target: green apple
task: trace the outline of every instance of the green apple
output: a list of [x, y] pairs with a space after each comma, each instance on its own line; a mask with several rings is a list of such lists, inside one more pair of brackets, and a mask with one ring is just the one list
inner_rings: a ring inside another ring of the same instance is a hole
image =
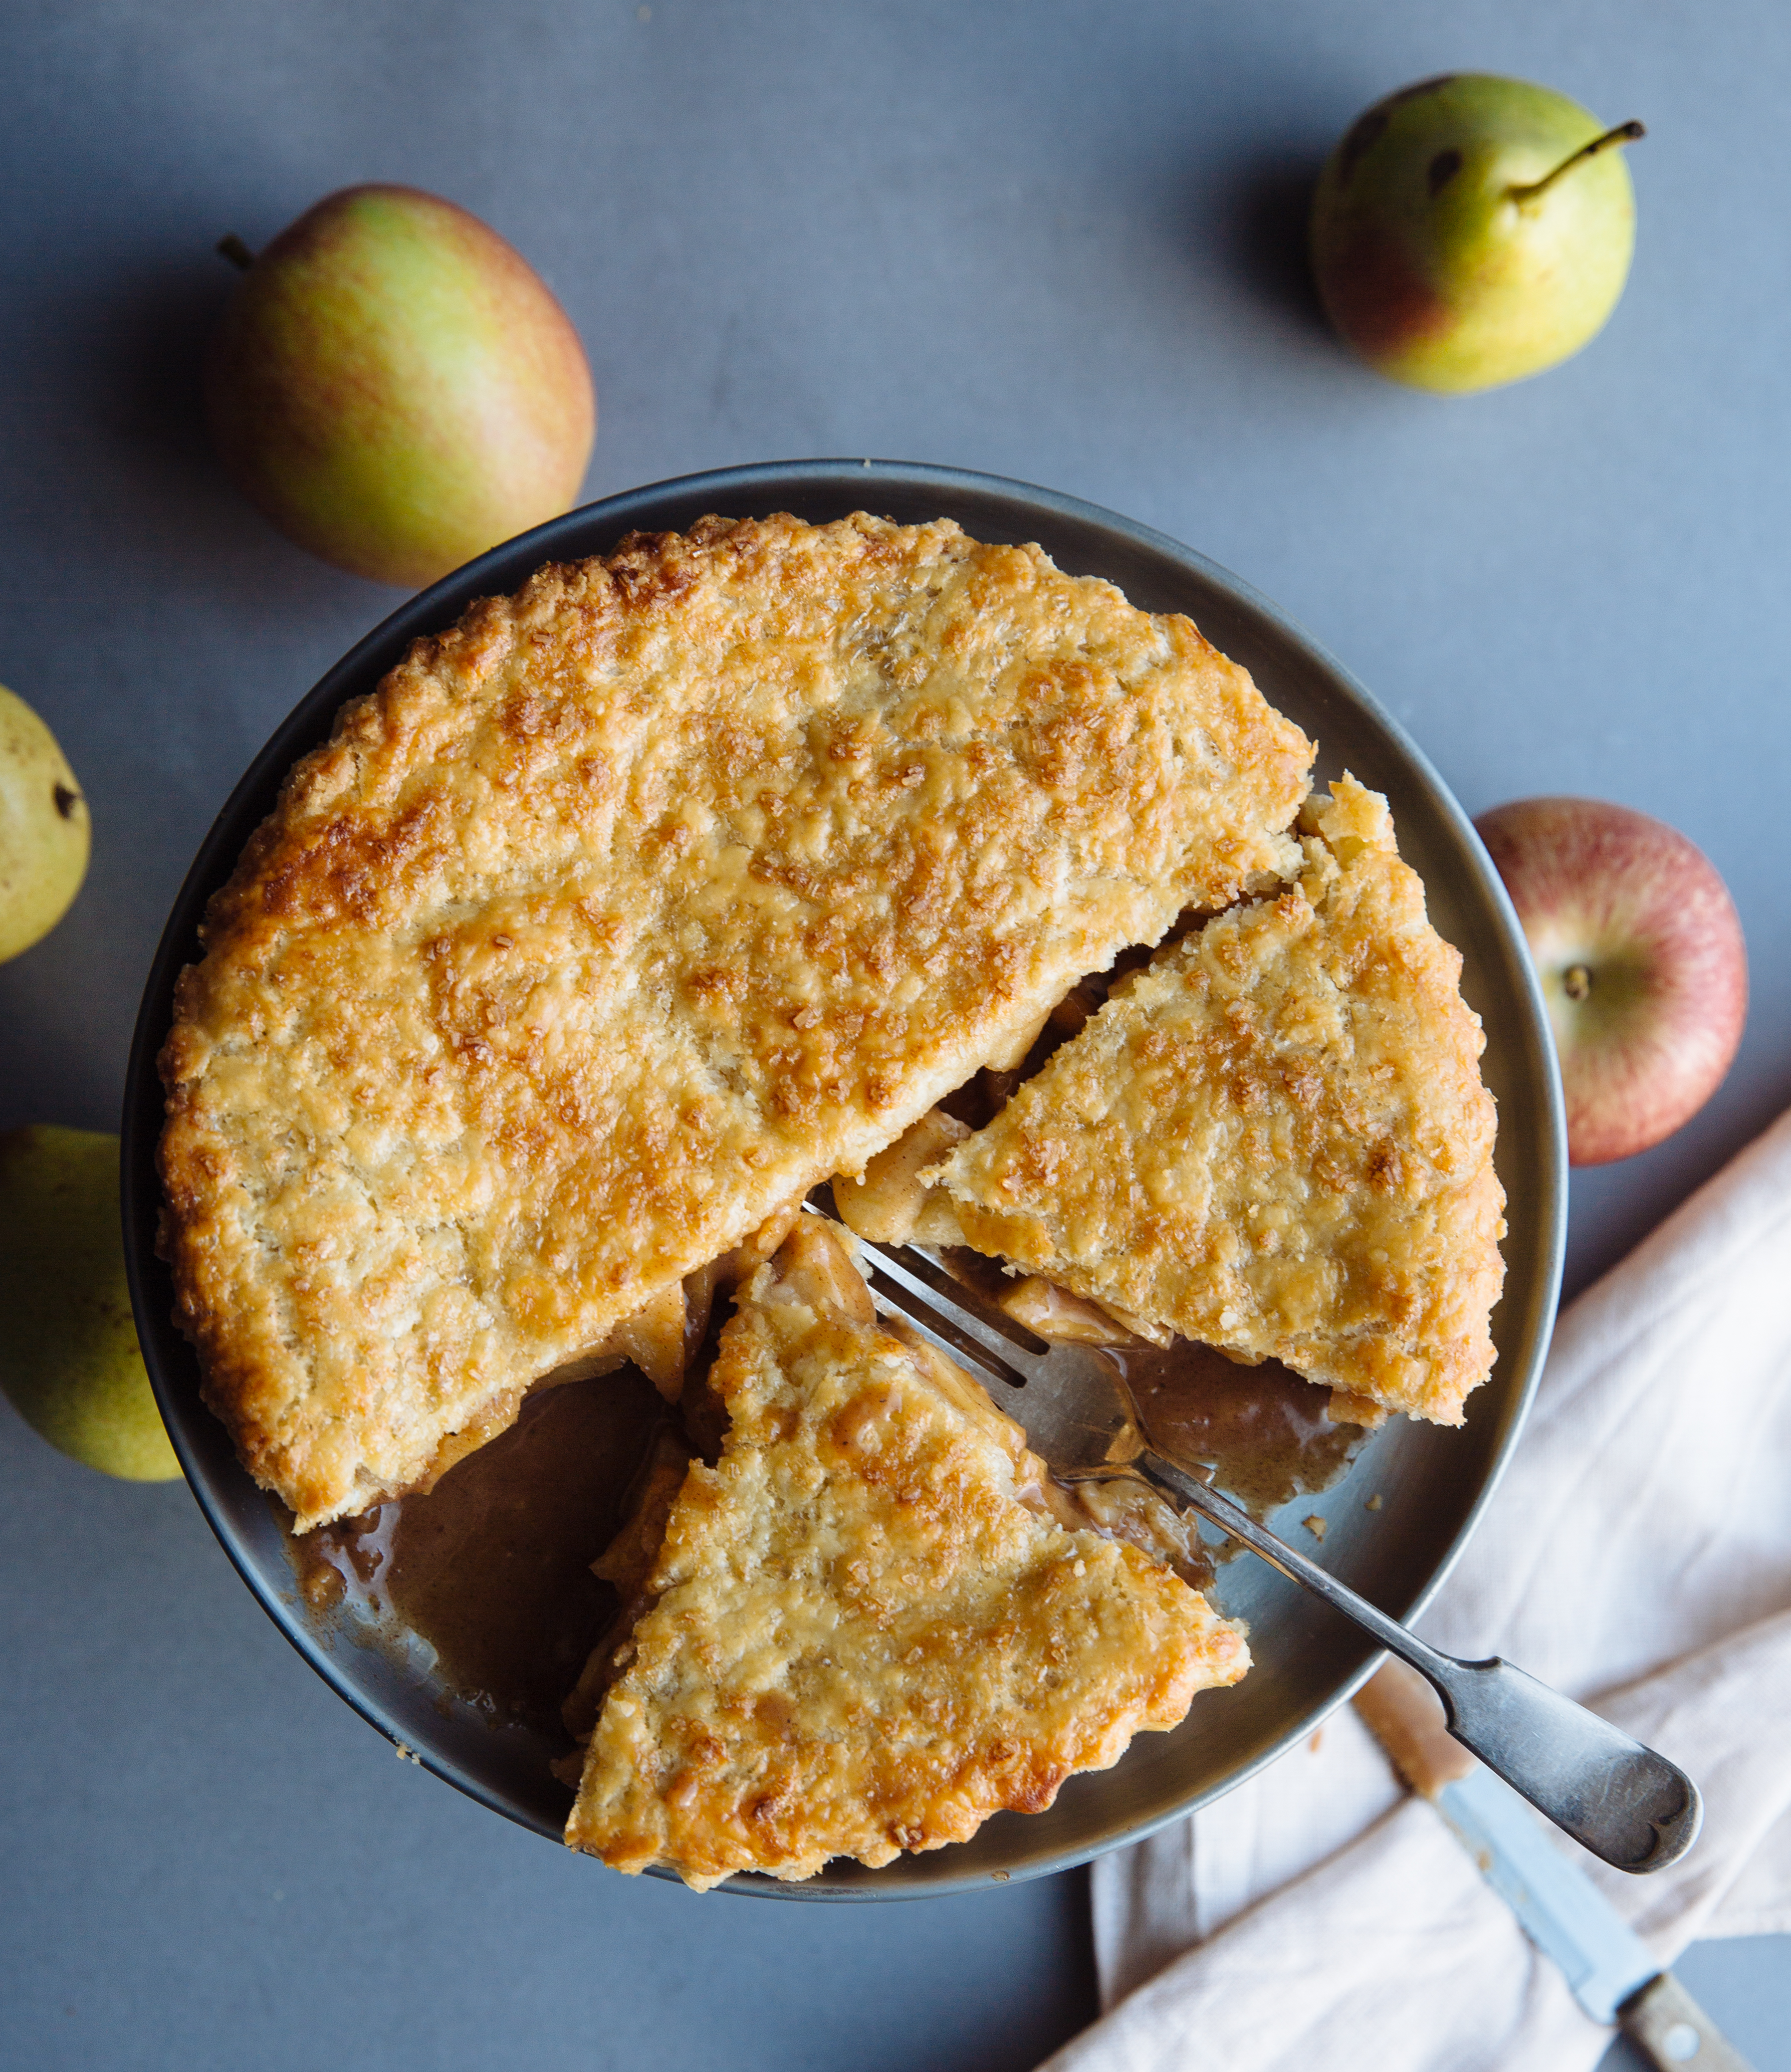
[[0, 963], [17, 956], [47, 935], [70, 906], [84, 878], [89, 856], [90, 831], [88, 809], [72, 771], [50, 729], [24, 701], [0, 685]]
[[114, 1135], [38, 1125], [0, 1135], [0, 1388], [27, 1423], [54, 1445], [85, 1465], [125, 1479], [161, 1482], [182, 1473], [158, 1412], [140, 1352], [126, 1282], [120, 1230], [119, 1142]]
[[594, 435], [595, 405], [589, 366], [576, 331], [545, 284], [505, 239], [455, 204], [409, 187], [372, 184], [342, 191], [319, 201], [254, 257], [233, 237], [220, 248], [246, 266], [212, 341], [205, 374], [208, 417], [220, 454], [239, 487], [294, 540], [327, 561], [376, 579], [409, 586], [427, 584], [492, 546], [570, 508], [581, 486]]
[[1634, 244], [1634, 195], [1621, 146], [1644, 134], [1639, 121], [1607, 129], [1578, 104], [1546, 88], [1493, 76], [1457, 73], [1426, 81], [1391, 95], [1362, 114], [1333, 151], [1320, 176], [1311, 218], [1311, 252], [1321, 301], [1338, 331], [1373, 368], [1395, 380], [1439, 393], [1469, 393], [1515, 381], [1555, 364], [1581, 349], [1605, 323], [1625, 286]]

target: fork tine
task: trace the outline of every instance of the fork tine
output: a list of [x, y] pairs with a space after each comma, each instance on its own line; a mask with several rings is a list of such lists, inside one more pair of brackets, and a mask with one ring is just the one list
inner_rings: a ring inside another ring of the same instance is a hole
[[1025, 1378], [1011, 1371], [992, 1357], [946, 1335], [929, 1322], [918, 1301], [908, 1306], [892, 1296], [879, 1282], [881, 1276], [875, 1268], [870, 1292], [874, 1306], [881, 1315], [919, 1334], [955, 1365], [967, 1369], [984, 1383], [998, 1383], [1010, 1388], [1025, 1385]]
[[[963, 1363], [967, 1358], [1011, 1386], [1023, 1386], [1046, 1355], [1030, 1351], [957, 1301], [929, 1284], [880, 1246], [854, 1235], [854, 1241], [873, 1271], [872, 1294], [880, 1309], [914, 1326], [947, 1357]], [[970, 1346], [954, 1342], [938, 1329], [942, 1322], [970, 1341]], [[814, 1204], [804, 1202], [805, 1209], [834, 1223], [839, 1220]], [[889, 1285], [880, 1289], [879, 1278]]]

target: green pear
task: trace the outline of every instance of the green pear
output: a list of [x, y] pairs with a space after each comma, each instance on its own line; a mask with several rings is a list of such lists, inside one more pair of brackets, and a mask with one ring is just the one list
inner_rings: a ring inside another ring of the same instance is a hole
[[238, 486], [290, 537], [327, 561], [376, 580], [407, 586], [425, 585], [504, 540], [569, 508], [579, 492], [595, 434], [595, 405], [589, 366], [576, 331], [545, 284], [507, 240], [455, 204], [409, 187], [372, 184], [342, 191], [319, 201], [254, 257], [233, 237], [220, 248], [246, 267], [212, 339], [206, 372], [207, 409], [216, 446]]
[[163, 1481], [182, 1474], [158, 1412], [141, 1355], [125, 1278], [120, 1226], [119, 1141], [114, 1135], [37, 1125], [0, 1135], [0, 1388], [27, 1423], [62, 1452], [108, 1474], [137, 1481]]
[[1602, 327], [1621, 295], [1633, 255], [1635, 204], [1621, 145], [1644, 134], [1639, 121], [1608, 130], [1572, 100], [1538, 85], [1493, 76], [1458, 73], [1407, 87], [1363, 113], [1334, 149], [1320, 175], [1311, 218], [1311, 251], [1321, 298], [1337, 330], [1373, 368], [1395, 380], [1439, 393], [1465, 393], [1507, 384], [1539, 372], [1576, 353]]
[[47, 935], [70, 906], [84, 878], [89, 855], [88, 812], [72, 771], [50, 729], [24, 701], [0, 685], [0, 963], [17, 956]]

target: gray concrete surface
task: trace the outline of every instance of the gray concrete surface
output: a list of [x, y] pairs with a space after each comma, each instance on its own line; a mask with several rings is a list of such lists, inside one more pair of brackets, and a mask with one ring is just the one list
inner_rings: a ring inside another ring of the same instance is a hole
[[[1401, 715], [1472, 810], [1533, 791], [1588, 791], [1662, 814], [1705, 846], [1736, 893], [1753, 952], [1755, 1012], [1737, 1070], [1703, 1117], [1654, 1153], [1575, 1180], [1571, 1280], [1583, 1285], [1791, 1099], [1791, 898], [1771, 834], [1791, 754], [1781, 624], [1791, 514], [1787, 86], [1791, 20], [1768, 0], [1320, 0], [729, 4], [728, 0], [188, 0], [179, 9], [77, 1], [0, 11], [0, 674], [56, 728], [93, 800], [94, 869], [65, 925], [0, 973], [0, 1120], [113, 1127], [130, 1022], [160, 919], [211, 815], [271, 724], [396, 598], [290, 548], [223, 483], [197, 426], [195, 359], [230, 278], [211, 248], [226, 229], [258, 244], [328, 189], [394, 178], [447, 193], [514, 239], [561, 294], [592, 354], [602, 418], [588, 494], [730, 462], [843, 452], [949, 462], [1012, 475], [1095, 499], [1188, 540], [1294, 611]], [[1025, 2068], [1093, 2012], [1082, 1878], [888, 1909], [794, 1909], [624, 1883], [520, 1834], [401, 1763], [290, 1654], [236, 1581], [183, 1490], [115, 1486], [62, 1461], [0, 1414], [0, 1640], [13, 1693], [0, 1743], [6, 1927], [0, 1944], [0, 2055], [36, 2066], [613, 2065]], [[1299, 256], [1301, 194], [1326, 146], [1357, 109], [1395, 84], [1456, 66], [1533, 76], [1651, 130], [1634, 156], [1641, 228], [1632, 286], [1607, 335], [1568, 368], [1493, 397], [1446, 404], [1386, 387], [1345, 359], [1319, 323]], [[1791, 2066], [1791, 1942], [1696, 1951], [1685, 1970], [1765, 2072]]]

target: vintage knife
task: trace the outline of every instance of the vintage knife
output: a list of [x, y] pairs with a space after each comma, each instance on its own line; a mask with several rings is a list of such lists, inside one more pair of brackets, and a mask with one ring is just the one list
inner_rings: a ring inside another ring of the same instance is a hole
[[1666, 1971], [1575, 1863], [1553, 1842], [1517, 1794], [1448, 1735], [1440, 1704], [1421, 1675], [1391, 1658], [1355, 1697], [1357, 1708], [1407, 1783], [1433, 1803], [1533, 1942], [1559, 1965], [1580, 2006], [1596, 2021], [1617, 2026], [1661, 2072], [1752, 2072], [1746, 2062], [1669, 1971]]

